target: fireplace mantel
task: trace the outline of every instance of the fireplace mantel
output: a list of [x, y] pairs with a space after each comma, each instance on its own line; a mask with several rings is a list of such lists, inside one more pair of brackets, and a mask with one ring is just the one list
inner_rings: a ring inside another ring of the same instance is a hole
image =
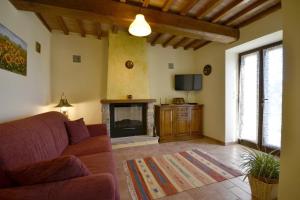
[[102, 99], [100, 102], [103, 104], [107, 104], [122, 103], [153, 103], [157, 101], [154, 99]]

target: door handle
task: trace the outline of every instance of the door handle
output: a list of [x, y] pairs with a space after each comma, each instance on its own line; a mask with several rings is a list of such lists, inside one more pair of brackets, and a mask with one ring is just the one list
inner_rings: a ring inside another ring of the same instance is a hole
[[264, 107], [265, 101], [268, 101], [270, 99], [263, 99], [260, 104], [261, 104], [261, 107]]

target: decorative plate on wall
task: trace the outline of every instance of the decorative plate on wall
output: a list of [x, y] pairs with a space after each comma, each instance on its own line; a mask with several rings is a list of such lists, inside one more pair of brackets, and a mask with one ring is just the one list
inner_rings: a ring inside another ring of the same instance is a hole
[[128, 59], [125, 63], [126, 68], [131, 69], [135, 66], [134, 65], [133, 61], [129, 60]]
[[205, 65], [203, 70], [203, 74], [207, 76], [211, 74], [212, 70], [212, 66], [208, 64], [209, 65]]

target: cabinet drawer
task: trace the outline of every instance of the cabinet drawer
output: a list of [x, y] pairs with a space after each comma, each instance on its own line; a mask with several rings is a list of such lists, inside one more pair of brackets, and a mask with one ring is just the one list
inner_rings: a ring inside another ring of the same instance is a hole
[[178, 108], [175, 110], [176, 114], [176, 120], [189, 120], [189, 115], [190, 117], [189, 113], [189, 109], [187, 108]]
[[177, 120], [188, 120], [189, 118], [189, 114], [187, 113], [180, 113], [182, 114], [178, 113], [176, 115]]

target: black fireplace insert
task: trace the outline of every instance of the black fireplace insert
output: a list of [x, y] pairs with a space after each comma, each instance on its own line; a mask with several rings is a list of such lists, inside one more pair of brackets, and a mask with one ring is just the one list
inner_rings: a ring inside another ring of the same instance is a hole
[[139, 135], [146, 135], [147, 133], [147, 104], [143, 103], [117, 103], [113, 104], [110, 104], [110, 134], [112, 138], [123, 137]]

